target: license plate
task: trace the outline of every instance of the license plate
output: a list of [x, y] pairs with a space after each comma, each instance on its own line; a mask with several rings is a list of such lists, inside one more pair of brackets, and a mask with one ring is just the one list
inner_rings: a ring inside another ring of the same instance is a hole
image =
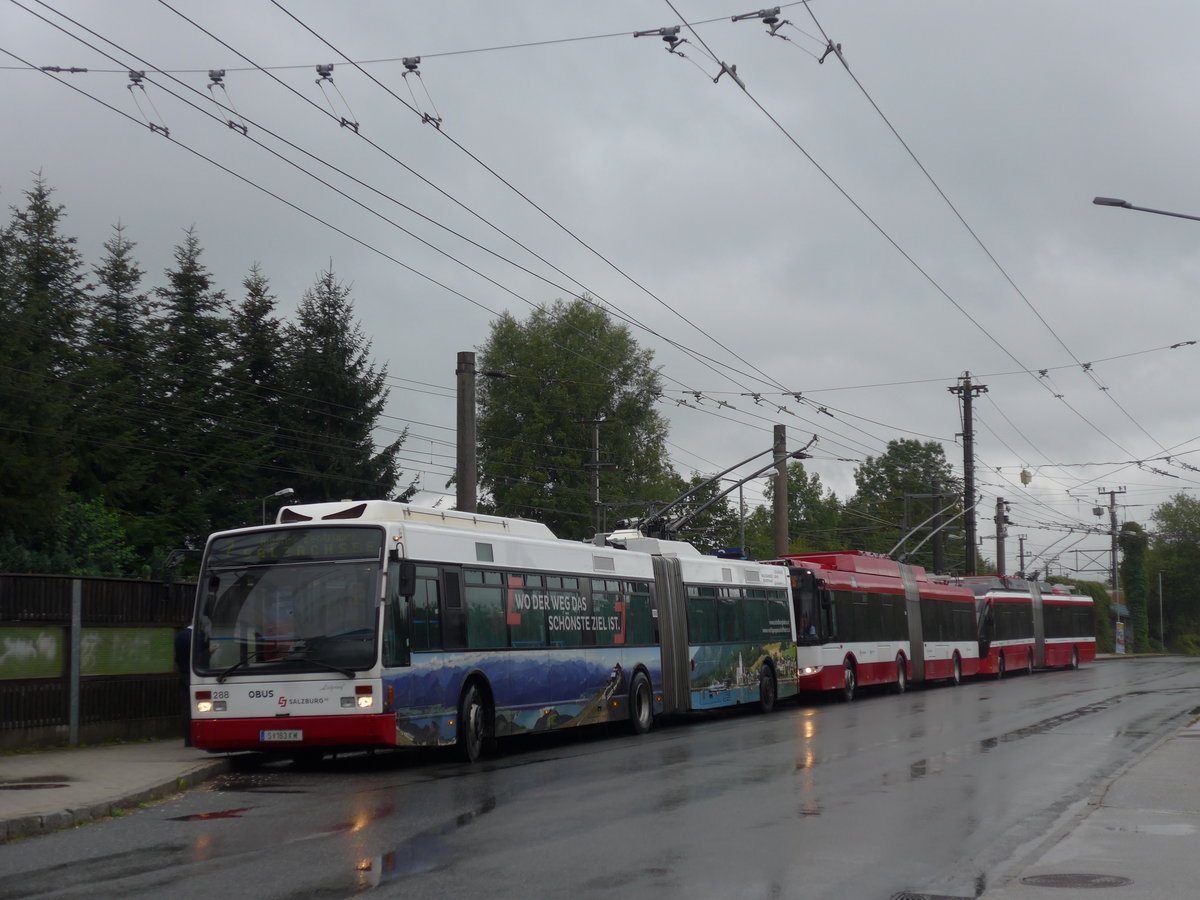
[[262, 730], [260, 733], [260, 742], [300, 742], [303, 738], [303, 734], [302, 730]]

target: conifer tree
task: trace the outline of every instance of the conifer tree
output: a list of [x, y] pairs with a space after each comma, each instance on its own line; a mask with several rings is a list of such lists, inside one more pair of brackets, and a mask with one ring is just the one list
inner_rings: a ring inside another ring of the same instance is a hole
[[227, 366], [228, 306], [224, 293], [214, 287], [212, 277], [200, 259], [202, 251], [196, 234], [190, 228], [174, 252], [175, 265], [166, 271], [166, 285], [155, 290], [158, 308], [156, 343], [159, 352], [153, 391], [158, 404], [151, 412], [151, 431], [154, 447], [146, 504], [148, 512], [132, 535], [138, 548], [168, 550], [185, 546], [198, 546], [213, 529], [246, 524], [251, 504], [238, 495], [235, 486], [244, 463], [236, 435], [229, 426], [227, 399], [221, 387]]
[[241, 301], [233, 308], [230, 323], [230, 365], [225, 378], [232, 421], [243, 434], [242, 451], [257, 467], [246, 473], [246, 481], [241, 487], [248, 499], [261, 498], [273, 493], [282, 486], [292, 486], [293, 476], [284, 468], [280, 433], [290, 427], [281, 416], [286, 402], [282, 399], [287, 390], [282, 378], [286, 365], [286, 349], [281, 319], [275, 315], [276, 297], [271, 293], [268, 279], [256, 263], [242, 282], [245, 293]]
[[105, 255], [94, 269], [96, 281], [83, 331], [84, 366], [81, 372], [76, 421], [77, 470], [74, 479], [75, 491], [86, 497], [103, 497], [109, 509], [137, 519], [148, 472], [147, 458], [153, 448], [146, 420], [156, 406], [150, 361], [156, 357], [151, 330], [151, 305], [148, 295], [139, 289], [144, 273], [133, 257], [134, 246], [119, 223], [104, 246]]
[[284, 376], [287, 392], [280, 400], [281, 419], [289, 430], [281, 431], [282, 463], [297, 474], [291, 476], [298, 500], [321, 501], [348, 498], [385, 498], [393, 495], [399, 473], [397, 455], [405, 433], [380, 449], [375, 447], [374, 434], [389, 393], [385, 385], [386, 369], [376, 367], [370, 358], [371, 344], [354, 318], [350, 291], [330, 269], [322, 272], [299, 304], [295, 322], [285, 327], [289, 361]]
[[26, 207], [14, 210], [10, 224], [0, 232], [0, 524], [0, 529], [16, 530], [32, 539], [52, 526], [74, 466], [70, 436], [76, 377], [79, 371], [78, 324], [84, 301], [82, 263], [73, 238], [61, 233], [64, 208], [51, 202], [52, 191], [40, 177], [25, 194]]

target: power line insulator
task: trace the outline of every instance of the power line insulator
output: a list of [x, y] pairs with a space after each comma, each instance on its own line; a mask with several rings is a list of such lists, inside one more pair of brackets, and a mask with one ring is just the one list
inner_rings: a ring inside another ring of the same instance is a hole
[[320, 64], [315, 67], [318, 77], [317, 81], [328, 80], [332, 80], [334, 68], [334, 64]]
[[223, 69], [209, 71], [210, 84], [208, 86], [210, 89], [215, 86], [219, 86], [224, 87], [223, 80], [227, 71]]

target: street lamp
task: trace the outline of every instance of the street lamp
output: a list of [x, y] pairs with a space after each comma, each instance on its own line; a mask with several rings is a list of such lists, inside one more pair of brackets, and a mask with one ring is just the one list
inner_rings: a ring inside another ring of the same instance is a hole
[[1104, 197], [1095, 197], [1092, 202], [1096, 205], [1114, 207], [1146, 212], [1168, 216], [1200, 221], [1200, 216], [1196, 216], [1166, 211], [1135, 206], [1124, 200], [1120, 199]]
[[267, 500], [275, 498], [294, 495], [296, 493], [292, 487], [287, 487], [265, 497], [261, 498], [262, 506], [262, 525], [267, 524], [267, 515], [266, 510]]

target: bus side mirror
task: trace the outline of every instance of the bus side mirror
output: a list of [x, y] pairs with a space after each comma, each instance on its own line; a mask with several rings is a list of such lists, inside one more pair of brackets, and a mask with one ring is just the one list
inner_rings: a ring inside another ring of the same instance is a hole
[[400, 596], [411, 597], [415, 592], [415, 565], [410, 560], [400, 563], [397, 592]]

